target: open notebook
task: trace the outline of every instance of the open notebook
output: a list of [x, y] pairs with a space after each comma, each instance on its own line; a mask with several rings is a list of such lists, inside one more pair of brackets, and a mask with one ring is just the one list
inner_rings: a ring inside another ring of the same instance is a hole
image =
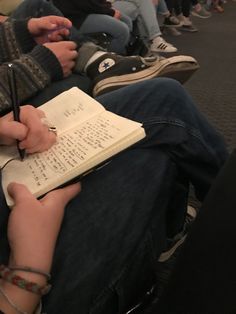
[[135, 143], [145, 137], [145, 132], [141, 124], [118, 115], [106, 110], [102, 105], [75, 86], [69, 90], [59, 95], [43, 105], [38, 107], [45, 112], [47, 118], [51, 124], [57, 126], [58, 136], [57, 143], [48, 150], [42, 153], [37, 153], [29, 155], [23, 161], [19, 160], [18, 153], [15, 147], [0, 146], [0, 163], [2, 170], [2, 184], [7, 203], [11, 207], [13, 203], [7, 192], [7, 186], [12, 181], [25, 184], [36, 197], [40, 197], [49, 191], [68, 182], [77, 177], [80, 178], [94, 169], [112, 157]]

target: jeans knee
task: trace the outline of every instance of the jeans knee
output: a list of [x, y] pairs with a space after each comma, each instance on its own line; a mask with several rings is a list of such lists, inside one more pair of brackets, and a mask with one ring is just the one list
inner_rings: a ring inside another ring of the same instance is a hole
[[155, 81], [155, 84], [158, 84], [159, 88], [163, 88], [163, 90], [165, 90], [169, 92], [175, 92], [183, 89], [181, 84], [176, 80], [171, 78], [164, 77], [160, 78], [157, 78], [152, 81]]

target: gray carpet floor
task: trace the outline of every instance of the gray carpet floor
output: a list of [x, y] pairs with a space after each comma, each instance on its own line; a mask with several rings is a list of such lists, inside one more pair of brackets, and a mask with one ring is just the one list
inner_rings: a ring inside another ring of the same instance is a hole
[[199, 30], [197, 33], [184, 32], [179, 36], [164, 35], [164, 38], [175, 45], [178, 49], [177, 54], [181, 54], [190, 55], [196, 58], [200, 64], [200, 68], [184, 86], [190, 93], [202, 112], [206, 114], [211, 123], [224, 135], [227, 144], [230, 151], [236, 147], [236, 2], [229, 0], [224, 6], [225, 11], [223, 14], [213, 13], [212, 17], [208, 19], [201, 19], [196, 17], [192, 17], [194, 24]]

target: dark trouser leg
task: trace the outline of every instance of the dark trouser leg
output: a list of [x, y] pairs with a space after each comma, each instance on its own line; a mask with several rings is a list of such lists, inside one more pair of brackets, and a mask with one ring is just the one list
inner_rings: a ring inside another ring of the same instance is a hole
[[190, 16], [191, 0], [182, 0], [182, 12], [185, 17], [189, 17]]
[[11, 18], [18, 19], [22, 19], [30, 17], [35, 17], [35, 18], [49, 15], [53, 15], [62, 16], [62, 13], [53, 5], [49, 2], [45, 0], [24, 0], [11, 15]]
[[[79, 309], [80, 314], [91, 313], [124, 313], [131, 300], [135, 298], [135, 294], [140, 292], [140, 287], [143, 282], [155, 279], [154, 262], [158, 257], [165, 245], [166, 232], [165, 227], [165, 213], [172, 182], [172, 166], [165, 154], [156, 150], [134, 149], [124, 153], [101, 170], [87, 177], [82, 183], [82, 193], [68, 206], [59, 240], [55, 257], [55, 262], [52, 275], [54, 279], [52, 291], [45, 303], [45, 312], [52, 314], [64, 313], [77, 314]], [[129, 274], [134, 267], [136, 273]], [[157, 159], [159, 163], [158, 167], [154, 164]], [[127, 283], [126, 276], [131, 276]], [[186, 211], [183, 207], [181, 215]]]
[[[123, 313], [133, 299], [137, 299], [137, 294], [145, 291], [154, 279], [154, 268], [155, 262], [165, 245], [166, 234], [165, 225], [165, 213], [172, 184], [174, 167], [165, 153], [157, 150], [139, 148], [126, 151], [101, 170], [92, 174], [84, 179], [82, 183], [82, 192], [67, 206], [61, 232], [58, 240], [52, 272], [52, 281], [53, 287], [48, 297], [44, 299], [44, 312], [52, 314], [68, 313], [72, 314], [103, 313]], [[6, 216], [8, 211], [3, 202], [1, 204], [0, 231], [6, 224]], [[6, 261], [7, 257], [4, 253], [3, 242], [1, 242], [1, 262]], [[178, 214], [183, 215], [185, 208]], [[158, 159], [158, 166], [155, 164]]]
[[[177, 82], [167, 79], [155, 79], [127, 87], [105, 95], [99, 99], [109, 110], [144, 123], [147, 134], [147, 138], [133, 149], [122, 154], [99, 172], [93, 174], [84, 179], [82, 193], [69, 204], [58, 243], [53, 270], [53, 290], [45, 301], [45, 311], [51, 314], [57, 313], [84, 314], [88, 313], [97, 314], [103, 313], [109, 301], [115, 298], [116, 302], [111, 302], [115, 307], [106, 313], [117, 313], [124, 310], [132, 297], [127, 295], [127, 291], [133, 292], [137, 290], [137, 280], [142, 287], [140, 275], [145, 267], [144, 276], [152, 272], [155, 259], [158, 257], [165, 245], [166, 231], [166, 214], [173, 190], [173, 182], [176, 178], [176, 168], [190, 181], [194, 184], [200, 199], [204, 197], [227, 155], [222, 139], [199, 112], [189, 96]], [[139, 264], [129, 283], [124, 281], [127, 276], [127, 270], [133, 269]], [[7, 223], [3, 221], [4, 215], [4, 204], [0, 204], [3, 209], [0, 228]], [[183, 218], [186, 208], [179, 210], [178, 204], [178, 214]], [[2, 254], [1, 259], [5, 260]]]
[[156, 308], [150, 310], [149, 314], [164, 314], [169, 313], [184, 314], [207, 313], [236, 313], [235, 293], [236, 285], [236, 277], [235, 264], [236, 256], [235, 252], [236, 234], [235, 230], [236, 212], [236, 196], [235, 192], [236, 180], [236, 151], [234, 151], [220, 173], [205, 200], [203, 206], [194, 223], [179, 257], [177, 264], [165, 293]]
[[157, 78], [136, 84], [110, 93], [98, 98], [99, 101], [109, 110], [129, 118], [143, 123], [148, 136], [138, 145], [139, 147], [160, 148], [166, 152], [177, 166], [182, 176], [183, 176], [194, 185], [199, 200], [203, 200], [220, 168], [222, 167], [228, 155], [223, 139], [218, 132], [214, 129], [203, 115], [194, 104], [192, 99], [189, 95], [179, 83], [170, 79]]
[[[170, 79], [158, 78], [129, 86], [104, 95], [97, 99], [109, 110], [126, 117], [144, 123], [147, 135], [146, 139], [139, 145], [143, 147], [155, 147], [160, 148], [165, 151], [178, 166], [182, 178], [186, 178], [186, 181], [191, 181], [195, 187], [199, 199], [202, 200], [206, 194], [211, 184], [228, 155], [223, 139], [199, 111], [191, 98], [179, 83]], [[68, 79], [57, 83], [38, 96], [41, 101], [33, 99], [33, 103], [38, 104], [73, 86], [74, 83], [80, 85], [80, 76], [74, 75], [72, 79]]]
[[30, 99], [27, 100], [27, 103], [31, 104], [37, 107], [42, 104], [63, 92], [75, 86], [87, 93], [89, 93], [90, 89], [90, 80], [85, 76], [77, 74], [73, 74], [67, 78], [60, 81], [53, 82], [47, 87], [42, 91], [41, 91], [35, 96]]

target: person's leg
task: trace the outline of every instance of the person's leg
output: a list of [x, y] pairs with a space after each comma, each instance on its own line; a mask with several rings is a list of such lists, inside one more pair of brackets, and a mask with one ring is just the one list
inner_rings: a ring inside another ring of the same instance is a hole
[[[57, 244], [52, 273], [52, 289], [50, 293], [44, 300], [44, 312], [52, 314], [77, 313], [85, 314], [90, 313], [125, 313], [130, 303], [136, 299], [138, 293], [145, 292], [155, 278], [155, 262], [165, 246], [165, 213], [172, 182], [172, 164], [166, 153], [153, 149], [134, 148], [123, 153], [100, 170], [84, 178], [82, 184], [82, 191], [67, 207], [62, 228]], [[0, 203], [1, 210], [0, 225], [1, 232], [5, 215], [4, 204]], [[182, 208], [180, 215], [184, 214], [186, 209]], [[3, 253], [0, 259], [5, 262]]]
[[138, 23], [140, 30], [141, 34], [146, 32], [146, 36], [147, 40], [152, 40], [156, 37], [161, 35], [161, 33], [160, 28], [158, 23], [154, 6], [151, 0], [141, 0], [137, 1], [139, 2], [138, 8], [139, 10]]
[[[107, 109], [111, 111], [126, 117], [143, 123], [147, 132], [147, 137], [142, 143], [142, 147], [156, 147], [164, 149], [181, 170], [182, 177], [185, 177], [192, 182], [197, 190], [198, 196], [202, 201], [216, 175], [228, 155], [222, 138], [199, 111], [189, 95], [177, 81], [165, 78], [157, 78], [128, 86], [104, 95], [97, 98]], [[57, 86], [57, 92], [65, 90], [62, 83]], [[49, 88], [46, 97], [50, 97], [50, 92]], [[50, 91], [55, 94], [55, 90]], [[69, 82], [68, 88], [71, 87]]]
[[156, 7], [157, 13], [165, 16], [169, 16], [170, 15], [170, 11], [169, 11], [165, 0], [159, 0], [157, 5]]
[[51, 2], [44, 0], [24, 0], [16, 9], [11, 15], [11, 18], [18, 19], [23, 19], [29, 17], [35, 17], [35, 18], [43, 16], [52, 15], [62, 16], [62, 14], [55, 6], [51, 4]]
[[[139, 57], [134, 58], [127, 57], [127, 58], [118, 56], [114, 53], [105, 55], [101, 57], [102, 48], [92, 43], [92, 39], [85, 35], [81, 34], [72, 26], [71, 32], [68, 39], [76, 42], [79, 50], [79, 58], [78, 58], [74, 69], [74, 73], [85, 74], [92, 80], [93, 89], [92, 94], [96, 95], [131, 84], [138, 81], [158, 76], [172, 77], [183, 83], [199, 68], [199, 66], [194, 58], [187, 56], [182, 56], [170, 58], [156, 63], [157, 59], [149, 60], [143, 59]], [[20, 7], [18, 12], [15, 12], [14, 18], [24, 18], [30, 15], [36, 14], [36, 16], [51, 15], [49, 14], [63, 15], [52, 4], [44, 0], [39, 0], [32, 2], [29, 0], [24, 0], [24, 6]], [[99, 55], [94, 55], [99, 51]], [[77, 82], [74, 86], [78, 86]]]
[[235, 265], [236, 261], [235, 246], [236, 239], [235, 224], [236, 214], [235, 210], [236, 204], [236, 196], [235, 192], [236, 180], [236, 151], [234, 151], [220, 172], [208, 194], [198, 215], [189, 233], [183, 248], [178, 258], [177, 263], [163, 296], [154, 308], [150, 309], [147, 314], [157, 314], [175, 313], [179, 314], [212, 313], [236, 313], [235, 292], [236, 276]]
[[155, 8], [151, 0], [140, 0], [136, 1], [135, 0], [138, 10], [137, 25], [142, 39], [146, 42], [148, 47], [150, 47], [150, 52], [154, 53], [163, 52], [175, 52], [178, 50], [174, 46], [168, 43], [161, 37], [161, 33], [159, 25], [156, 14]]
[[182, 0], [182, 10], [183, 16], [187, 17], [188, 18], [190, 17], [191, 1], [189, 0]]
[[129, 26], [123, 22], [112, 17], [108, 15], [100, 14], [89, 14], [86, 19], [81, 26], [78, 26], [79, 33], [84, 34], [94, 33], [101, 32], [107, 33], [111, 35], [111, 45], [109, 46], [109, 50], [120, 54], [124, 54], [126, 50], [125, 49], [128, 43], [130, 36]]
[[[169, 3], [169, 7], [170, 5], [171, 10], [168, 9], [167, 4], [165, 0], [159, 0], [158, 3], [158, 5], [156, 7], [157, 13], [162, 15], [164, 16], [163, 27], [174, 27], [172, 28], [179, 27], [180, 25], [180, 23], [178, 19], [173, 15], [172, 16], [173, 8], [173, 0], [171, 0]], [[172, 8], [171, 6], [172, 4]]]
[[67, 78], [59, 81], [53, 82], [50, 85], [39, 92], [33, 97], [29, 99], [27, 99], [26, 103], [28, 103], [37, 107], [48, 101], [54, 97], [67, 90], [75, 86], [79, 88], [88, 94], [90, 93], [91, 82], [88, 78], [88, 77], [78, 74], [72, 74]]
[[170, 13], [173, 14], [174, 8], [174, 4], [178, 1], [176, 0], [165, 0], [165, 2]]
[[191, 5], [193, 6], [195, 6], [200, 3], [199, 2], [198, 0], [191, 0]]
[[176, 11], [177, 16], [180, 21], [182, 25], [181, 26], [181, 30], [191, 32], [197, 32], [198, 30], [193, 24], [190, 18], [191, 0], [181, 0], [181, 9], [182, 11], [179, 15]]
[[114, 6], [116, 8], [122, 12], [123, 13], [129, 16], [133, 21], [137, 20], [137, 24], [141, 38], [147, 42], [148, 43], [154, 38], [161, 35], [161, 33], [157, 20], [154, 7], [152, 3], [148, 0], [148, 1], [143, 0], [133, 1], [126, 0], [124, 1], [115, 1]]
[[198, 198], [202, 201], [208, 191], [211, 184], [228, 155], [224, 142], [221, 136], [209, 123], [197, 108], [190, 96], [179, 83], [174, 80], [158, 78], [138, 83], [97, 98], [108, 110], [143, 123], [147, 134], [147, 136], [140, 145], [143, 147], [157, 147], [163, 149], [168, 154], [181, 170], [182, 175], [192, 182], [196, 190]]
[[173, 3], [174, 7], [175, 15], [179, 18], [181, 15], [182, 17], [182, 0], [178, 0], [174, 1], [174, 5]]
[[138, 8], [136, 4], [135, 3], [122, 0], [118, 0], [113, 2], [113, 7], [118, 10], [123, 14], [127, 16], [133, 21], [135, 21], [138, 15]]
[[[132, 119], [143, 122], [147, 134], [147, 138], [130, 150], [122, 154], [105, 167], [84, 179], [82, 193], [69, 205], [58, 243], [53, 271], [53, 290], [45, 301], [45, 311], [51, 313], [77, 313], [79, 308], [82, 314], [90, 312], [94, 314], [118, 312], [117, 307], [123, 311], [128, 303], [127, 291], [132, 292], [138, 288], [134, 279], [139, 280], [142, 273], [145, 277], [150, 268], [150, 255], [153, 263], [165, 245], [166, 229], [166, 215], [177, 169], [195, 185], [199, 198], [203, 199], [217, 173], [224, 162], [227, 155], [224, 144], [221, 138], [198, 111], [189, 96], [176, 81], [165, 79], [155, 79], [127, 87], [103, 96], [97, 99], [110, 110]], [[124, 281], [129, 275], [130, 270], [134, 269], [138, 265], [137, 270], [128, 283]], [[178, 215], [183, 217], [186, 209], [182, 208]], [[108, 301], [112, 300], [112, 308], [108, 307]], [[146, 263], [145, 273], [142, 261]], [[3, 212], [0, 221], [6, 216]], [[4, 254], [0, 257], [4, 262]], [[1, 209], [5, 205], [0, 203]]]

